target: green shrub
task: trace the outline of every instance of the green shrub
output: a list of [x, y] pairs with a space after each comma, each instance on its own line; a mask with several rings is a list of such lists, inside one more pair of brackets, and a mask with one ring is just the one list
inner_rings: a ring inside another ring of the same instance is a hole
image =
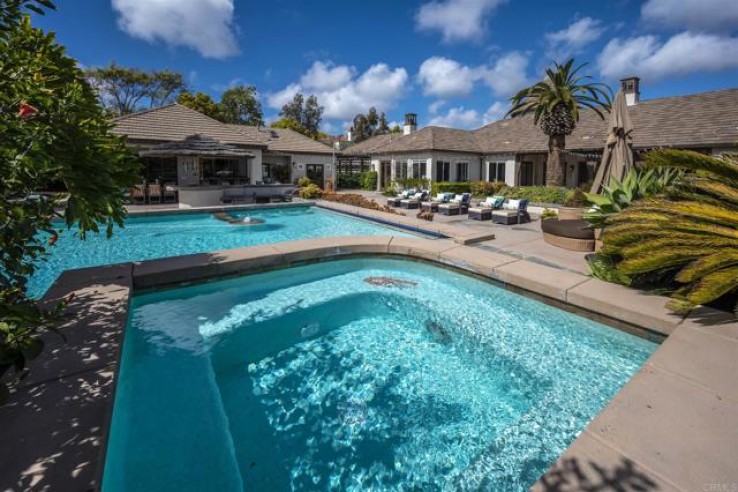
[[339, 189], [358, 189], [362, 187], [362, 174], [354, 173], [343, 173], [338, 175], [338, 185]]
[[505, 188], [505, 183], [500, 181], [491, 182], [487, 181], [476, 181], [471, 183], [471, 193], [475, 196], [488, 196], [497, 194], [504, 186]]
[[558, 214], [554, 210], [547, 208], [545, 208], [542, 212], [540, 217], [542, 221], [552, 219], [556, 219], [558, 218]]
[[297, 181], [298, 186], [302, 188], [310, 186], [313, 182], [307, 177], [300, 177]]
[[413, 188], [418, 189], [427, 189], [429, 186], [429, 180], [420, 178], [406, 178], [404, 179], [396, 179], [395, 182], [401, 189], [409, 189]]
[[580, 208], [585, 207], [588, 203], [587, 197], [584, 192], [580, 189], [574, 189], [568, 191], [565, 196], [564, 203], [564, 207]]
[[444, 192], [459, 194], [466, 193], [471, 193], [471, 183], [467, 181], [468, 182], [436, 182], [432, 184], [431, 192], [434, 196], [439, 193]]
[[364, 190], [376, 190], [377, 186], [378, 177], [378, 173], [375, 171], [368, 171], [361, 174], [361, 188]]
[[499, 194], [510, 199], [526, 199], [533, 203], [563, 204], [566, 196], [567, 190], [564, 188], [540, 186], [530, 186], [508, 187], [506, 186], [499, 191]]
[[307, 186], [300, 189], [299, 194], [301, 198], [306, 199], [317, 199], [323, 196], [324, 192], [320, 187], [312, 183]]

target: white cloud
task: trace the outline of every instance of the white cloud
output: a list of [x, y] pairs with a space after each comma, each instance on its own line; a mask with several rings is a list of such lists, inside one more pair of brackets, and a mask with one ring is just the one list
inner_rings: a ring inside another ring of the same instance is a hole
[[668, 27], [687, 28], [693, 30], [711, 31], [734, 30], [738, 29], [738, 1], [734, 0], [647, 0], [641, 8], [641, 16], [644, 21]]
[[492, 67], [483, 67], [480, 71], [480, 77], [491, 90], [498, 96], [508, 96], [527, 85], [532, 81], [527, 74], [529, 60], [528, 56], [519, 52], [511, 52], [498, 59]]
[[507, 0], [444, 0], [428, 2], [422, 5], [415, 16], [417, 29], [431, 31], [440, 31], [444, 42], [471, 41], [477, 41], [482, 38], [486, 30], [486, 21], [496, 8]]
[[436, 126], [456, 128], [469, 129], [478, 127], [482, 121], [481, 115], [475, 109], [467, 109], [462, 106], [450, 108], [445, 114], [435, 115], [429, 122], [429, 126]]
[[496, 101], [489, 107], [483, 116], [483, 124], [487, 124], [498, 120], [503, 119], [509, 108], [509, 104], [498, 101]]
[[605, 30], [600, 21], [589, 17], [585, 17], [576, 21], [564, 29], [554, 32], [545, 34], [547, 46], [546, 56], [554, 61], [561, 63], [586, 49], [589, 44], [599, 39]]
[[282, 107], [293, 99], [294, 95], [302, 90], [301, 85], [292, 83], [280, 91], [267, 94], [267, 103], [269, 107], [280, 110]]
[[443, 100], [439, 100], [432, 103], [428, 106], [428, 112], [431, 114], [437, 114], [441, 107], [443, 107], [446, 103], [447, 102]]
[[316, 61], [306, 73], [301, 77], [300, 84], [308, 90], [328, 91], [337, 89], [349, 83], [353, 76], [355, 71], [352, 67], [344, 66], [334, 66], [333, 64]]
[[421, 64], [418, 75], [418, 79], [424, 88], [423, 93], [427, 95], [446, 97], [462, 96], [467, 95], [472, 91], [474, 83], [476, 77], [472, 69], [466, 66], [462, 65], [457, 61], [441, 57], [433, 57], [426, 60]]
[[738, 68], [738, 38], [734, 38], [709, 34], [683, 32], [673, 36], [663, 43], [655, 36], [647, 35], [623, 40], [616, 38], [610, 41], [599, 55], [597, 61], [600, 72], [603, 77], [611, 79], [634, 75], [653, 80], [699, 72], [712, 72]]
[[473, 89], [475, 83], [481, 81], [490, 88], [495, 95], [499, 97], [508, 96], [532, 81], [527, 75], [529, 59], [527, 55], [517, 52], [510, 52], [496, 60], [494, 64], [469, 67], [461, 64], [457, 61], [441, 57], [433, 57], [426, 60], [421, 64], [418, 75], [418, 79], [421, 84], [425, 95], [444, 97], [455, 97], [468, 95]]
[[280, 91], [267, 95], [267, 103], [271, 108], [280, 109], [299, 91], [306, 95], [315, 94], [320, 104], [324, 106], [324, 119], [352, 119], [357, 113], [367, 111], [372, 105], [380, 111], [388, 111], [404, 94], [408, 79], [407, 71], [400, 67], [394, 69], [383, 63], [375, 64], [360, 75], [354, 67], [344, 66], [335, 66], [329, 62], [315, 62], [307, 72], [301, 77], [300, 82], [291, 84]]
[[130, 36], [150, 42], [161, 42], [174, 47], [183, 46], [195, 49], [204, 57], [221, 59], [237, 54], [239, 50], [235, 39], [233, 26], [234, 0], [112, 0], [113, 9], [118, 13], [118, 26]]

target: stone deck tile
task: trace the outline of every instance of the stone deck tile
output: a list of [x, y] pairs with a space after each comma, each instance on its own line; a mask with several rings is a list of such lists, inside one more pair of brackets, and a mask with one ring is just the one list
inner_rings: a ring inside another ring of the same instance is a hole
[[682, 489], [691, 491], [714, 490], [705, 488], [712, 484], [732, 486], [738, 482], [738, 403], [651, 364], [647, 364], [614, 398], [587, 428], [590, 433], [642, 466], [678, 485]]
[[589, 433], [585, 430], [537, 482], [529, 489], [533, 492], [631, 491], [650, 492], [666, 492], [682, 490], [662, 477], [614, 449]]
[[171, 257], [138, 262], [134, 262], [133, 271], [134, 284], [136, 289], [140, 289], [152, 287], [159, 285], [189, 282], [213, 276], [217, 270], [217, 264], [219, 260], [217, 251], [210, 253], [201, 253]]
[[432, 240], [394, 236], [389, 244], [388, 250], [389, 254], [406, 255], [433, 261], [437, 261], [440, 255], [445, 251], [459, 247], [452, 240]]
[[284, 256], [287, 263], [343, 256], [351, 254], [369, 254], [374, 253], [386, 255], [392, 236], [343, 236], [319, 239], [311, 239], [281, 243], [271, 245]]
[[[647, 363], [680, 376], [694, 383], [712, 391], [720, 398], [729, 398], [738, 404], [738, 383], [736, 379], [738, 375], [738, 340], [729, 339], [717, 334], [687, 325], [680, 325], [667, 339]], [[733, 327], [738, 331], [738, 322], [733, 322]], [[738, 463], [738, 454], [735, 461]]]
[[517, 259], [509, 256], [474, 248], [460, 246], [455, 248], [450, 249], [441, 253], [440, 258], [441, 262], [452, 266], [482, 274], [494, 279], [499, 279], [496, 270], [505, 265], [520, 261]]
[[597, 279], [592, 278], [586, 282], [569, 290], [566, 297], [567, 302], [576, 306], [599, 313], [604, 313], [612, 318], [617, 319], [667, 335], [671, 333], [682, 320], [682, 316], [673, 314], [666, 306], [669, 299], [662, 296], [652, 295], [623, 286], [605, 282]]
[[496, 268], [494, 274], [497, 279], [507, 284], [555, 299], [563, 301], [567, 300], [567, 292], [588, 281], [588, 277], [580, 274], [542, 265], [524, 260], [519, 261]]
[[0, 438], [4, 450], [0, 475], [0, 490], [9, 491], [32, 490], [45, 490], [57, 492], [99, 490], [98, 475], [103, 464], [101, 459], [107, 422], [114, 389], [114, 371], [108, 367], [71, 375], [45, 383], [19, 389], [14, 393], [10, 402], [0, 407]]

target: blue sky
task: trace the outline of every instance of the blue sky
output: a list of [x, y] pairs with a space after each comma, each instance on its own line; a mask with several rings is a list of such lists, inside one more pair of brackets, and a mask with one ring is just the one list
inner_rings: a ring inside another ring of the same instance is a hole
[[738, 87], [738, 0], [652, 0], [544, 1], [502, 0], [376, 1], [274, 0], [267, 2], [231, 0], [57, 0], [58, 10], [35, 20], [36, 24], [53, 32], [84, 67], [115, 63], [149, 69], [169, 68], [184, 73], [191, 88], [209, 93], [216, 98], [230, 85], [243, 83], [256, 85], [268, 120], [276, 118], [282, 104], [297, 91], [316, 94], [324, 108], [324, 131], [342, 133], [353, 115], [374, 105], [394, 122], [401, 122], [404, 112], [418, 112], [420, 127], [432, 124], [472, 129], [504, 116], [512, 92], [540, 78], [543, 69], [554, 60], [564, 61], [569, 55], [589, 64], [588, 73], [616, 88], [620, 76], [640, 75], [643, 99]]

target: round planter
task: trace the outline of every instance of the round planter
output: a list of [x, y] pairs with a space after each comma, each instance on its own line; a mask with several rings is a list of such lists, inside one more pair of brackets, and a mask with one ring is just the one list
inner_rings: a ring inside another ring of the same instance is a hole
[[558, 207], [558, 216], [559, 220], [574, 220], [581, 219], [586, 210], [585, 208], [563, 207]]

